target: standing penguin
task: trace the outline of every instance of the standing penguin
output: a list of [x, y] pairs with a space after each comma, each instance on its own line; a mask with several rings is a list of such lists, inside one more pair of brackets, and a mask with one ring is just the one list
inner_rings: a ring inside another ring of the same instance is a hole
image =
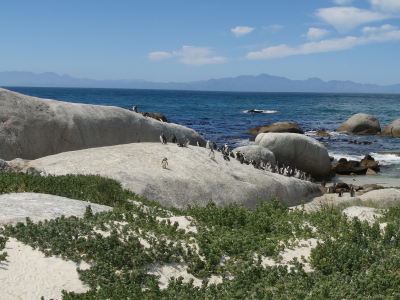
[[167, 169], [166, 168], [168, 164], [167, 158], [164, 158], [161, 163], [163, 169]]
[[197, 146], [200, 147], [201, 147], [201, 145], [199, 141], [197, 141]]
[[352, 185], [351, 184], [350, 193], [350, 197], [355, 197], [355, 194], [356, 192]]
[[215, 154], [212, 148], [211, 147], [209, 155], [210, 159], [215, 160]]
[[133, 111], [137, 113], [138, 111], [137, 110], [137, 106], [135, 106], [137, 105], [133, 106]]
[[161, 143], [163, 144], [167, 144], [167, 140], [164, 134], [162, 133], [161, 132], [160, 139]]
[[177, 143], [177, 139], [175, 135], [173, 134], [172, 133], [171, 142], [173, 143]]
[[190, 142], [190, 141], [191, 140], [187, 139], [184, 144], [183, 146], [187, 148]]
[[206, 144], [206, 149], [210, 149], [210, 140], [208, 140]]
[[338, 196], [339, 197], [343, 197], [344, 189], [342, 189], [344, 188], [340, 189]]

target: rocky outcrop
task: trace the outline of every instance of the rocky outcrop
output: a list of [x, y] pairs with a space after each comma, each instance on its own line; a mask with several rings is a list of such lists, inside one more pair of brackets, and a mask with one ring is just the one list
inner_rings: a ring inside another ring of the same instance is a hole
[[8, 162], [1, 159], [0, 160], [0, 172], [8, 172], [23, 173], [32, 174], [36, 176], [40, 176], [42, 171], [37, 169], [27, 161], [19, 158], [17, 158], [9, 162], [8, 160]]
[[71, 103], [27, 96], [0, 88], [0, 158], [7, 160], [16, 158], [33, 159], [63, 152], [88, 148], [130, 143], [137, 142], [159, 142], [159, 137], [161, 133], [165, 134], [168, 140], [173, 133], [178, 138], [178, 142], [183, 143], [188, 137], [193, 146], [198, 141], [205, 144], [203, 137], [193, 130], [182, 126], [158, 121], [152, 118], [147, 118], [138, 113], [123, 108]]
[[[223, 205], [235, 202], [252, 208], [259, 204], [258, 196], [268, 202], [273, 194], [281, 201], [285, 201], [288, 206], [299, 204], [303, 201], [322, 194], [317, 185], [313, 183], [259, 170], [247, 165], [243, 165], [234, 159], [226, 162], [220, 153], [215, 153], [215, 160], [210, 159], [208, 149], [201, 147], [194, 147], [182, 148], [172, 144], [150, 143], [134, 143], [129, 144], [81, 150], [62, 153], [30, 161], [30, 163], [48, 174], [62, 175], [67, 174], [97, 174], [120, 181], [123, 187], [132, 191], [140, 196], [160, 203], [166, 206], [171, 206], [182, 208], [197, 201], [202, 206], [206, 205], [210, 198], [219, 205]], [[163, 169], [161, 165], [162, 158], [168, 158], [167, 168]]]
[[275, 155], [272, 152], [265, 148], [255, 145], [250, 145], [248, 146], [244, 146], [236, 148], [232, 151], [236, 152], [240, 151], [241, 153], [245, 155], [246, 159], [249, 160], [251, 159], [257, 161], [255, 162], [259, 162], [261, 158], [265, 163], [269, 161], [270, 161], [272, 165], [275, 165], [276, 163]]
[[400, 202], [400, 190], [391, 188], [392, 189], [385, 189], [375, 190], [364, 194], [359, 197], [363, 201], [371, 201], [379, 205], [390, 207], [392, 207], [396, 205], [396, 204]]
[[[333, 163], [332, 168], [337, 174], [344, 175], [349, 175], [352, 173], [359, 175], [374, 175], [380, 170], [379, 162], [374, 160], [370, 155], [366, 155], [360, 162], [353, 160], [348, 161], [344, 158], [339, 159], [338, 163]], [[371, 170], [368, 174], [367, 174], [368, 170]], [[372, 174], [372, 170], [376, 173]]]
[[380, 134], [380, 136], [387, 137], [391, 137], [400, 138], [400, 119], [397, 119], [386, 126]]
[[256, 136], [255, 144], [265, 148], [273, 152], [277, 161], [281, 164], [290, 165], [291, 167], [295, 167], [313, 176], [316, 180], [329, 179], [332, 177], [330, 158], [325, 147], [313, 138], [299, 134], [289, 133], [262, 133]]
[[316, 131], [315, 135], [318, 136], [328, 137], [332, 136], [332, 135], [322, 130], [317, 130], [319, 131]]
[[354, 115], [346, 121], [340, 125], [338, 129], [335, 131], [345, 131], [349, 132], [358, 133], [362, 132], [366, 130], [372, 130], [376, 132], [380, 132], [381, 130], [380, 123], [379, 125], [379, 120], [375, 117], [374, 116], [362, 113], [359, 113]]
[[304, 134], [304, 132], [296, 123], [292, 122], [277, 122], [269, 125], [253, 127], [246, 132], [246, 134], [253, 135], [257, 135], [261, 133], [272, 132], [277, 132], [284, 133], [282, 132]]

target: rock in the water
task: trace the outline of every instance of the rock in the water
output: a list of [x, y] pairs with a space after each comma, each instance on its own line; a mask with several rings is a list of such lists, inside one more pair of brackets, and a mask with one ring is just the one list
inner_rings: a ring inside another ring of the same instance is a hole
[[365, 130], [364, 130], [358, 133], [360, 135], [377, 135], [379, 132], [373, 129], [367, 129]]
[[327, 179], [329, 180], [332, 176], [330, 159], [327, 151], [325, 147], [313, 138], [299, 134], [289, 133], [262, 133], [256, 136], [255, 144], [265, 148], [273, 152], [277, 161], [281, 164], [290, 165], [291, 167], [295, 167], [313, 176], [317, 180]]
[[279, 132], [284, 133], [282, 132], [295, 133], [304, 134], [304, 132], [296, 123], [292, 122], [277, 122], [269, 125], [253, 127], [246, 132], [246, 134], [253, 135], [258, 135], [259, 133], [270, 132]]
[[374, 116], [362, 113], [359, 113], [354, 115], [346, 121], [340, 125], [340, 127], [335, 131], [346, 131], [348, 132], [359, 133], [366, 130], [373, 130], [377, 132], [381, 132], [381, 126], [380, 128], [379, 120], [375, 117]]
[[250, 146], [245, 146], [239, 147], [234, 149], [234, 152], [240, 151], [241, 153], [245, 153], [245, 157], [249, 160], [250, 159], [254, 160], [258, 163], [262, 158], [265, 163], [269, 161], [270, 161], [272, 165], [275, 165], [276, 163], [275, 155], [272, 152], [265, 148], [255, 145], [248, 145]]
[[396, 205], [396, 204], [400, 202], [400, 190], [398, 189], [379, 189], [381, 190], [376, 190], [369, 192], [366, 193], [360, 196], [361, 201], [371, 201], [377, 204], [384, 206], [392, 207]]
[[323, 136], [327, 137], [332, 136], [332, 135], [322, 130], [317, 130], [319, 131], [316, 131], [315, 135], [318, 136]]
[[400, 138], [400, 119], [397, 119], [386, 126], [380, 134], [380, 136], [387, 137], [391, 137]]
[[[236, 160], [226, 161], [220, 153], [215, 153], [215, 160], [209, 159], [209, 150], [202, 147], [193, 147], [185, 148], [170, 144], [163, 145], [159, 143], [136, 143], [130, 144], [87, 149], [62, 153], [34, 160], [30, 163], [41, 169], [47, 174], [63, 175], [68, 174], [97, 174], [120, 181], [123, 187], [132, 191], [140, 196], [160, 203], [166, 206], [171, 206], [182, 208], [197, 201], [200, 205], [204, 206], [209, 202], [210, 198], [219, 205], [223, 205], [235, 202], [252, 208], [259, 203], [257, 196], [268, 202], [273, 194], [281, 201], [285, 201], [288, 206], [300, 204], [303, 199], [307, 200], [322, 194], [317, 185], [313, 183], [256, 169], [250, 166], [241, 164]], [[168, 158], [168, 166], [164, 170], [160, 164], [163, 158]]]
[[377, 172], [376, 172], [370, 168], [368, 168], [366, 172], [366, 175], [377, 175]]
[[33, 159], [62, 152], [97, 147], [138, 142], [159, 142], [160, 133], [164, 133], [168, 141], [173, 133], [178, 138], [178, 142], [183, 143], [188, 137], [193, 146], [198, 141], [203, 144], [206, 142], [203, 137], [193, 130], [182, 126], [158, 121], [151, 118], [147, 118], [142, 115], [123, 108], [71, 103], [27, 96], [0, 88], [0, 118], [1, 122], [0, 131], [0, 157], [5, 160], [9, 160], [20, 157], [26, 159]]

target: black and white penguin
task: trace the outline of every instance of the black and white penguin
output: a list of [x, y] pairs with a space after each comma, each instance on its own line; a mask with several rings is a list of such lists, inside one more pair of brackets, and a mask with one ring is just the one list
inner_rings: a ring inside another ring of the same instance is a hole
[[185, 146], [187, 148], [190, 142], [190, 141], [191, 140], [187, 139], [184, 144], [184, 148]]
[[208, 140], [206, 144], [206, 149], [210, 149], [211, 148], [210, 145], [210, 141]]
[[213, 142], [212, 145], [213, 150], [218, 150], [218, 148], [215, 142]]
[[209, 155], [210, 159], [215, 160], [215, 154], [212, 148], [211, 147]]
[[342, 189], [344, 188], [340, 189], [338, 196], [339, 197], [343, 197], [344, 189]]
[[228, 144], [226, 143], [224, 147], [224, 151], [227, 155], [228, 154], [230, 149], [229, 148]]
[[229, 154], [230, 157], [235, 158], [235, 156], [232, 150]]
[[162, 133], [161, 132], [160, 139], [161, 143], [163, 144], [167, 144], [167, 140], [164, 134]]
[[171, 142], [173, 143], [177, 143], [177, 139], [175, 135], [173, 134], [172, 133]]
[[224, 153], [223, 156], [224, 160], [230, 161], [230, 160], [229, 156]]
[[137, 112], [135, 113], [139, 112], [137, 110], [137, 106], [135, 106], [137, 105], [133, 106], [133, 112]]
[[197, 141], [197, 146], [200, 147], [201, 147], [201, 145], [199, 141]]
[[168, 164], [168, 159], [166, 158], [164, 158], [161, 163], [161, 164], [164, 170], [167, 166]]
[[326, 182], [324, 178], [321, 182], [321, 186], [324, 187], [326, 186]]
[[243, 155], [241, 155], [240, 158], [240, 163], [243, 164], [245, 159]]
[[350, 197], [355, 197], [355, 194], [356, 192], [352, 185], [351, 184], [350, 193]]

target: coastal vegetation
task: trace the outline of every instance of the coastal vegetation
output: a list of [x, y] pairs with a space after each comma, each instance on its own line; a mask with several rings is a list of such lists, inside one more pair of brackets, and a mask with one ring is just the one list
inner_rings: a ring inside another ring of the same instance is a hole
[[[56, 255], [76, 262], [85, 261], [92, 265], [90, 269], [78, 271], [81, 280], [92, 288], [84, 294], [63, 291], [63, 299], [276, 299], [400, 299], [400, 205], [385, 210], [384, 217], [372, 224], [355, 218], [351, 220], [342, 214], [343, 206], [322, 206], [319, 211], [307, 212], [304, 208], [292, 210], [272, 197], [270, 202], [263, 201], [253, 210], [234, 204], [219, 207], [211, 200], [204, 208], [195, 204], [184, 209], [168, 208], [156, 203], [139, 197], [132, 192], [123, 189], [118, 181], [93, 175], [75, 175], [36, 177], [32, 175], [8, 172], [0, 174], [0, 193], [21, 192], [45, 193], [112, 206], [114, 210], [93, 214], [89, 205], [83, 218], [63, 217], [34, 224], [28, 217], [25, 224], [6, 225], [0, 232], [0, 250], [4, 247], [7, 237], [13, 237], [49, 255]], [[171, 278], [166, 289], [160, 289], [157, 276], [148, 272], [149, 265], [156, 263], [165, 264], [173, 262], [186, 262], [188, 273], [204, 280], [202, 286], [196, 286], [193, 281], [184, 282], [182, 277]], [[300, 241], [315, 237], [318, 241], [309, 258], [293, 259], [290, 267], [284, 265], [266, 266], [262, 264], [264, 258], [271, 257], [278, 263], [281, 259], [281, 250], [299, 246]], [[173, 216], [185, 216], [198, 231], [180, 230], [178, 222], [172, 223], [169, 218]], [[221, 284], [211, 284], [206, 279], [212, 276], [221, 276]], [[379, 222], [388, 222], [384, 231], [380, 227]], [[309, 264], [313, 271], [305, 272], [305, 264]]]

